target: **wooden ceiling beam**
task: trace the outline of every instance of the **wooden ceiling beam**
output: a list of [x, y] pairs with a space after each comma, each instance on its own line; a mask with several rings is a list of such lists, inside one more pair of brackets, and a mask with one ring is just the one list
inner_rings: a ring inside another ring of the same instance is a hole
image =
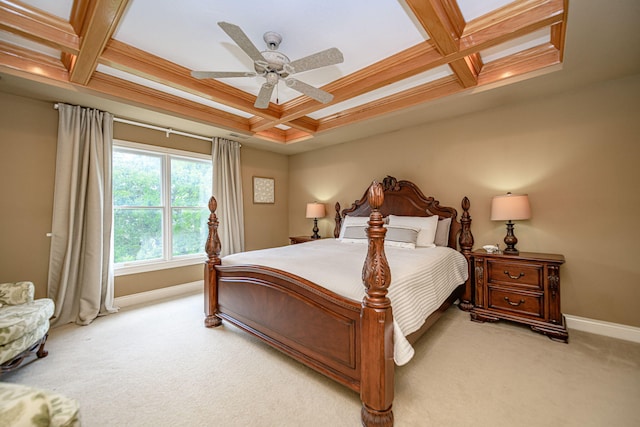
[[191, 101], [160, 91], [123, 80], [97, 71], [86, 87], [94, 91], [99, 92], [120, 101], [125, 100], [134, 104], [141, 105], [150, 110], [162, 112], [170, 112], [186, 118], [194, 119], [204, 123], [241, 133], [251, 135], [248, 119]]
[[33, 41], [67, 53], [78, 54], [80, 43], [80, 39], [69, 22], [53, 15], [32, 7], [21, 2], [12, 0], [0, 0], [0, 29], [7, 31]]
[[4, 68], [22, 73], [27, 73], [54, 80], [64, 82], [68, 82], [68, 72], [66, 68], [59, 59], [4, 42], [0, 41], [0, 63]]
[[429, 35], [436, 48], [442, 56], [458, 51], [458, 41], [465, 23], [461, 13], [456, 3], [449, 0], [404, 0], [407, 4], [420, 24]]
[[[405, 0], [416, 18], [427, 33], [441, 55], [445, 56], [455, 53], [459, 50], [459, 40], [466, 23], [456, 2], [451, 0]], [[471, 87], [477, 84], [477, 80], [482, 64], [479, 54], [475, 53], [470, 56], [454, 60], [449, 65], [463, 87]]]
[[496, 83], [503, 80], [524, 75], [530, 73], [561, 63], [559, 50], [549, 43], [538, 46], [510, 55], [487, 64], [483, 69], [479, 77], [479, 85], [483, 86]]
[[[82, 24], [76, 23], [76, 28], [81, 27], [83, 32], [80, 35], [82, 40], [79, 52], [75, 60], [71, 62], [70, 77], [70, 81], [77, 84], [86, 85], [95, 71], [100, 57], [107, 43], [116, 29], [123, 15], [129, 0], [97, 0], [91, 3], [89, 8], [82, 8], [86, 10]], [[79, 13], [76, 17], [80, 17]]]

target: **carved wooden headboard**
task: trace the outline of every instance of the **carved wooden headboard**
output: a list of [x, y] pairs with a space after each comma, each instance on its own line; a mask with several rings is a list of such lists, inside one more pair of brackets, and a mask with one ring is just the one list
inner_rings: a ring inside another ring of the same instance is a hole
[[[431, 197], [426, 197], [423, 193], [414, 183], [404, 180], [398, 180], [394, 177], [388, 175], [382, 182], [384, 193], [384, 201], [380, 209], [384, 217], [390, 214], [402, 216], [429, 216], [438, 215], [441, 219], [452, 218], [448, 246], [458, 250], [458, 236], [462, 229], [461, 221], [466, 217], [470, 223], [470, 217], [468, 216], [469, 202], [467, 198], [463, 198], [462, 207], [464, 212], [462, 218], [458, 220], [458, 214], [456, 208], [440, 206], [439, 201]], [[359, 201], [355, 201], [350, 208], [345, 209], [340, 212], [340, 205], [336, 202], [336, 226], [334, 230], [334, 238], [339, 236], [342, 220], [345, 215], [354, 216], [370, 216], [371, 208], [367, 200], [368, 187]]]

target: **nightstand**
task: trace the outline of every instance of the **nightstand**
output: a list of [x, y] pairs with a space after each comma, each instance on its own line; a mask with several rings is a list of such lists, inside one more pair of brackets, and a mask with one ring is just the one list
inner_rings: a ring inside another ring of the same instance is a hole
[[472, 252], [474, 269], [474, 307], [471, 311], [471, 320], [480, 322], [504, 319], [529, 325], [532, 330], [546, 335], [552, 339], [567, 342], [568, 338], [564, 317], [561, 312], [560, 297], [560, 266], [565, 262], [564, 255], [522, 252], [518, 255], [490, 254], [483, 250], [477, 250]]
[[289, 237], [290, 241], [290, 244], [296, 244], [313, 241], [318, 239], [314, 239], [309, 236], [292, 236], [294, 237]]

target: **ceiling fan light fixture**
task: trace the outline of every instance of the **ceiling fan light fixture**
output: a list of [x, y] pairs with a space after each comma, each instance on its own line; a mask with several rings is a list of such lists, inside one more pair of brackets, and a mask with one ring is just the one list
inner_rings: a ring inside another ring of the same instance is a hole
[[270, 85], [276, 85], [278, 82], [279, 77], [277, 73], [273, 72], [270, 72], [266, 74], [266, 83]]

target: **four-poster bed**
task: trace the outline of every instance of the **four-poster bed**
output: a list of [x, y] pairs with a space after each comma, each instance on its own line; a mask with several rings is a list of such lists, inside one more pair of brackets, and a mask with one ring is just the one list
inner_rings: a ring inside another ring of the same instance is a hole
[[[433, 197], [426, 197], [415, 184], [388, 176], [381, 184], [374, 182], [351, 207], [340, 212], [340, 206], [336, 203], [336, 228], [334, 234], [338, 238], [345, 217], [369, 217], [364, 264], [360, 281], [364, 283], [363, 299], [357, 300], [345, 297], [325, 287], [325, 283], [316, 283], [285, 270], [256, 264], [226, 265], [220, 258], [220, 241], [217, 233], [218, 223], [215, 212], [217, 204], [213, 196], [210, 201], [209, 235], [206, 246], [208, 259], [205, 266], [205, 326], [212, 327], [220, 325], [223, 319], [256, 336], [297, 360], [359, 393], [362, 401], [361, 417], [363, 426], [393, 426], [392, 404], [394, 391], [394, 319], [388, 291], [393, 275], [385, 254], [385, 220], [388, 215], [411, 217], [429, 217], [450, 218], [450, 228], [446, 245], [461, 252], [466, 259], [464, 283], [457, 282], [454, 290], [426, 319], [421, 327], [406, 336], [410, 343], [415, 342], [455, 300], [460, 300], [459, 307], [465, 310], [471, 309], [471, 279], [468, 275], [473, 238], [470, 230], [469, 201], [465, 196], [462, 202], [463, 213], [458, 220], [456, 208], [442, 207]], [[307, 243], [297, 246], [314, 245]]]

